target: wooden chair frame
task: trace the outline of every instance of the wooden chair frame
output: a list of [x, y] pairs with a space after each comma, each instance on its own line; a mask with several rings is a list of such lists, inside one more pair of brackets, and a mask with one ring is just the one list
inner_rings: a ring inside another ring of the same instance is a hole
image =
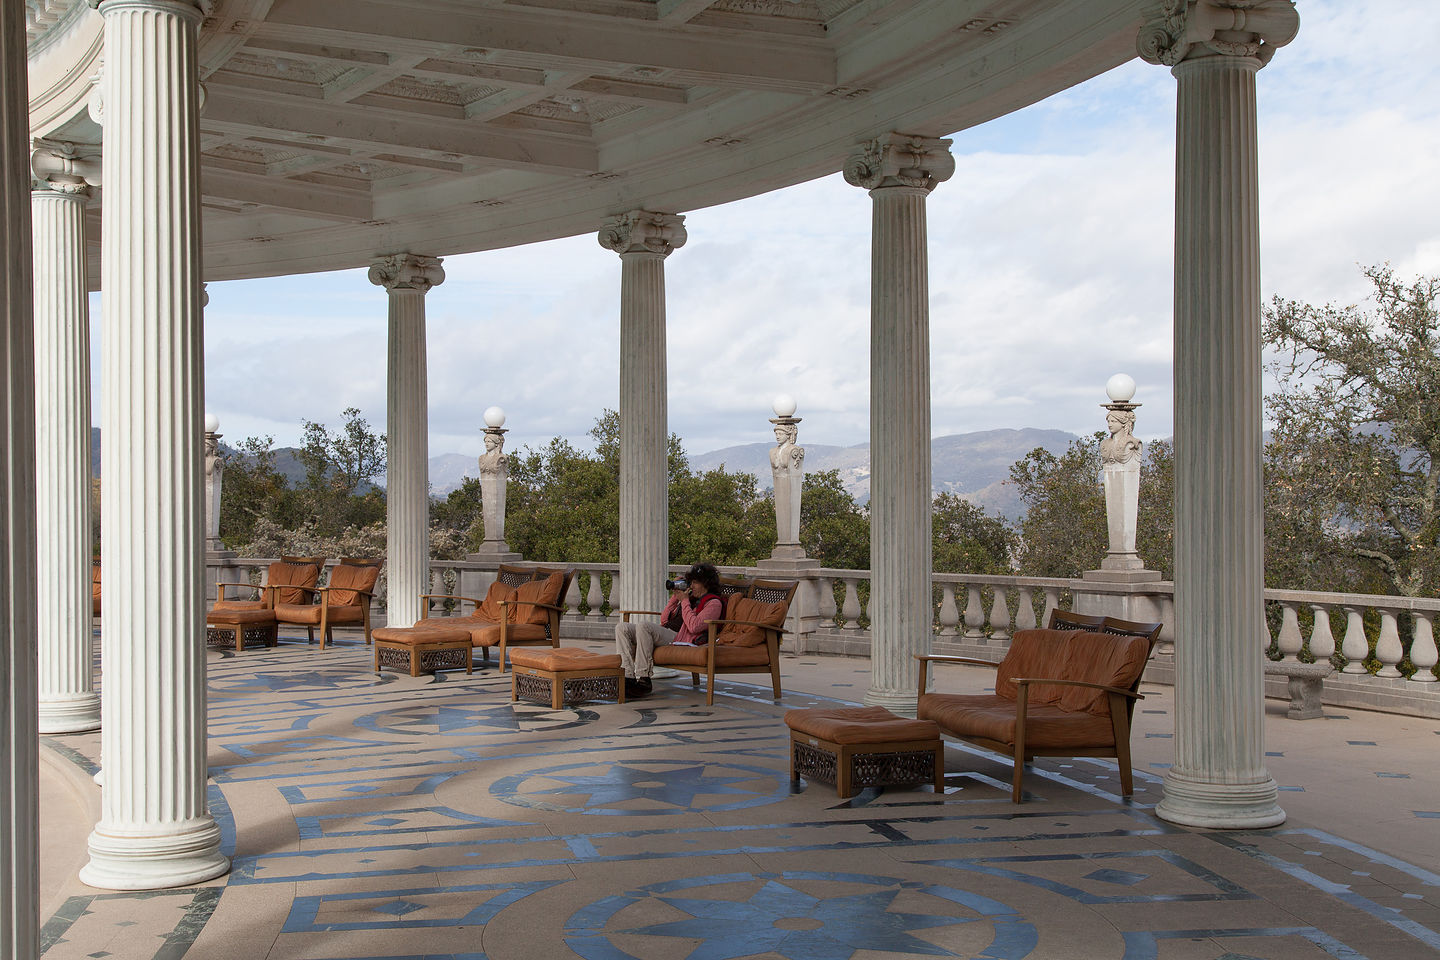
[[[782, 695], [779, 667], [780, 643], [787, 631], [783, 628], [752, 621], [718, 619], [708, 623], [707, 661], [705, 671], [707, 705], [713, 705], [715, 673], [768, 673], [771, 678], [774, 699], [779, 700]], [[760, 628], [764, 633], [768, 659], [768, 664], [716, 666], [716, 636], [725, 625], [746, 625]], [[749, 598], [757, 588], [782, 592], [788, 619], [790, 605], [799, 586], [799, 582], [757, 579], [745, 581], [728, 580], [728, 585], [740, 585], [743, 589], [732, 591]], [[655, 647], [655, 664], [683, 670], [691, 674], [692, 686], [698, 687], [701, 673], [688, 664], [664, 663], [662, 659], [664, 647]], [[629, 622], [632, 615], [648, 614], [659, 616], [663, 611], [630, 611], [620, 611], [622, 622]], [[722, 580], [722, 593], [727, 583]]]
[[[332, 628], [329, 622], [329, 595], [332, 590], [343, 590], [356, 593], [361, 608], [363, 633], [366, 645], [371, 645], [372, 613], [371, 609], [375, 590], [360, 590], [351, 587], [333, 588], [328, 585], [324, 587], [306, 588], [295, 588], [305, 590], [314, 598], [313, 602], [321, 606], [321, 618], [318, 628], [320, 632], [320, 649], [326, 649], [328, 642], [333, 641]], [[339, 566], [366, 566], [383, 568], [384, 560], [360, 558], [341, 558]], [[314, 642], [317, 625], [305, 624], [309, 641]], [[273, 599], [269, 605], [274, 606]]]
[[[1131, 687], [1126, 689], [1073, 679], [1029, 677], [1012, 679], [1017, 687], [1014, 743], [1010, 743], [976, 735], [964, 735], [941, 726], [942, 732], [958, 740], [974, 744], [1013, 758], [1012, 803], [1023, 803], [1023, 775], [1025, 766], [1036, 756], [1099, 757], [1116, 759], [1124, 797], [1133, 794], [1133, 779], [1130, 746], [1130, 732], [1135, 702], [1145, 697], [1137, 691], [1143, 675], [1143, 667]], [[1084, 687], [1103, 691], [1107, 696], [1114, 743], [1109, 745], [1036, 748], [1026, 743], [1029, 687], [1042, 685]], [[1145, 637], [1148, 641], [1147, 661], [1153, 650], [1162, 625], [1158, 623], [1141, 623], [1101, 617], [1098, 624], [1086, 624], [1080, 627], [1052, 627], [1052, 629], [1087, 629], [1112, 635]], [[967, 657], [931, 654], [915, 656], [919, 662], [918, 697], [927, 693], [928, 663], [955, 663], [982, 666], [998, 671], [999, 663]], [[1076, 618], [1085, 615], [1067, 615]]]
[[[495, 623], [470, 616], [477, 621], [501, 628], [498, 647], [498, 662], [502, 674], [506, 668], [506, 651], [508, 647], [527, 645], [539, 646], [548, 643], [553, 649], [560, 646], [560, 620], [569, 605], [563, 602], [575, 576], [575, 567], [525, 566], [502, 564], [497, 569], [497, 580], [515, 588], [524, 583], [547, 578], [556, 573], [562, 574], [563, 580], [559, 597], [560, 602], [555, 604], [525, 603], [547, 610], [546, 636], [545, 640], [516, 640], [509, 637], [508, 615]], [[469, 602], [477, 612], [483, 603], [482, 599], [462, 595], [422, 594], [421, 621], [428, 620], [431, 602], [437, 600], [456, 600], [462, 603]], [[482, 663], [489, 663], [489, 647], [481, 645]], [[500, 601], [507, 615], [509, 605], [515, 601]], [[449, 619], [467, 619], [463, 614], [458, 618], [434, 618], [441, 621]]]

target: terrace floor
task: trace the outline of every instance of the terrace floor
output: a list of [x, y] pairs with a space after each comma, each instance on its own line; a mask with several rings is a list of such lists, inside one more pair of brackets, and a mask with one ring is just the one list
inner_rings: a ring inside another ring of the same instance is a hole
[[[817, 655], [785, 658], [783, 703], [758, 686], [722, 680], [712, 708], [686, 679], [658, 682], [651, 698], [557, 710], [509, 702], [509, 678], [492, 668], [420, 678], [370, 672], [368, 650], [353, 637], [323, 653], [298, 641], [236, 655], [209, 654], [211, 806], [234, 864], [228, 877], [192, 888], [135, 894], [91, 890], [75, 878], [98, 807], [98, 734], [46, 739], [42, 769], [42, 949], [47, 960], [305, 960], [490, 958], [883, 960], [898, 957], [1201, 959], [1440, 958], [1440, 765], [1434, 761], [1440, 722], [1345, 709], [1312, 721], [1288, 721], [1281, 702], [1267, 700], [1266, 753], [1290, 821], [1274, 830], [1226, 833], [1176, 829], [1151, 814], [1172, 749], [1171, 689], [1146, 683], [1135, 730], [1137, 794], [1124, 802], [1111, 762], [1039, 759], [1026, 779], [1029, 802], [1008, 803], [1009, 764], [975, 749], [949, 745], [946, 790], [870, 788], [843, 802], [828, 785], [789, 784], [784, 709], [860, 698], [868, 682], [868, 661]], [[986, 671], [954, 667], [941, 673], [945, 689], [978, 691], [990, 681]]]

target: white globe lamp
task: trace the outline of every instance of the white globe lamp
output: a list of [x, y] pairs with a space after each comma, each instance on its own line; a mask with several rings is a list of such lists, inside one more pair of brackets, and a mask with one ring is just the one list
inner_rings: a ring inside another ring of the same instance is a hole
[[206, 413], [204, 421], [204, 429], [206, 433], [218, 433], [219, 421], [213, 413]]
[[1131, 401], [1136, 391], [1136, 384], [1133, 378], [1123, 373], [1117, 373], [1108, 379], [1106, 385], [1106, 392], [1112, 402], [1117, 403], [1127, 403]]
[[491, 428], [499, 428], [503, 426], [506, 421], [506, 415], [502, 408], [498, 406], [490, 406], [483, 412], [483, 419], [486, 425]]
[[789, 394], [782, 393], [774, 397], [772, 404], [772, 408], [776, 416], [782, 418], [788, 418], [793, 416], [797, 408], [796, 400]]

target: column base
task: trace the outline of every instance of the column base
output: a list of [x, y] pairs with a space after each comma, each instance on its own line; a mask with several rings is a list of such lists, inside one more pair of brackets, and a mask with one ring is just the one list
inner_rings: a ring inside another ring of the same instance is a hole
[[523, 558], [520, 553], [511, 551], [505, 541], [484, 541], [476, 552], [467, 554], [465, 560], [470, 561], [507, 563], [519, 561]]
[[867, 706], [880, 706], [899, 716], [911, 718], [915, 717], [917, 713], [917, 695], [911, 692], [879, 689], [872, 687], [867, 691], [862, 699], [862, 703]]
[[93, 693], [64, 696], [42, 697], [38, 705], [38, 732], [43, 735], [87, 732], [99, 729], [101, 724], [101, 707], [99, 694]]
[[768, 574], [786, 574], [796, 577], [807, 577], [820, 568], [820, 563], [818, 559], [805, 557], [802, 549], [799, 556], [793, 557], [773, 556], [769, 558], [759, 560], [756, 564], [756, 569]]
[[1156, 805], [1155, 812], [1161, 819], [1181, 826], [1230, 829], [1256, 829], [1272, 827], [1284, 822], [1286, 814], [1278, 805], [1278, 792], [1276, 782], [1266, 774], [1263, 780], [1243, 783], [1221, 783], [1196, 779], [1172, 768], [1164, 777], [1164, 798]]
[[175, 825], [173, 832], [121, 833], [105, 832], [103, 823], [97, 826], [88, 839], [90, 861], [79, 871], [79, 879], [88, 886], [113, 890], [146, 890], [179, 887], [201, 882], [223, 875], [231, 869], [229, 859], [220, 853], [220, 829], [211, 817], [207, 816]]

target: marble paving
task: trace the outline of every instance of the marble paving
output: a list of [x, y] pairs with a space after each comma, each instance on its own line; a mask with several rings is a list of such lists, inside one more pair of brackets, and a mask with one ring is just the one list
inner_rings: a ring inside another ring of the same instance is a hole
[[[1152, 816], [1170, 743], [1169, 692], [1148, 688], [1136, 733], [1137, 793], [1123, 801], [1113, 763], [1041, 759], [1026, 780], [1029, 802], [1009, 804], [1009, 764], [959, 744], [948, 748], [946, 788], [871, 788], [843, 802], [829, 785], [789, 782], [784, 709], [861, 697], [868, 664], [843, 658], [788, 657], [783, 703], [755, 685], [721, 681], [713, 708], [685, 679], [658, 682], [653, 696], [626, 704], [590, 703], [558, 711], [509, 701], [509, 678], [494, 667], [420, 678], [371, 672], [367, 649], [353, 641], [322, 651], [287, 638], [278, 648], [209, 655], [210, 801], [234, 867], [226, 878], [194, 888], [135, 894], [86, 889], [70, 873], [84, 839], [74, 828], [49, 833], [43, 954], [49, 960], [500, 960], [579, 957], [588, 960], [881, 960], [898, 957], [1339, 960], [1440, 957], [1440, 875], [1432, 871], [1440, 826], [1434, 782], [1385, 755], [1385, 727], [1393, 721], [1429, 748], [1439, 723], [1369, 715], [1369, 726], [1267, 719], [1274, 768], [1291, 821], [1273, 830], [1229, 833], [1177, 829]], [[71, 774], [46, 802], [47, 817], [62, 817], [93, 782], [98, 736], [48, 738], [49, 764]], [[1326, 769], [1347, 785], [1357, 817], [1369, 802], [1396, 812], [1365, 838], [1330, 816], [1308, 822], [1290, 806], [1324, 811]], [[1341, 738], [1295, 783], [1286, 764], [1325, 734]], [[981, 671], [955, 671], [955, 685], [984, 683]]]

